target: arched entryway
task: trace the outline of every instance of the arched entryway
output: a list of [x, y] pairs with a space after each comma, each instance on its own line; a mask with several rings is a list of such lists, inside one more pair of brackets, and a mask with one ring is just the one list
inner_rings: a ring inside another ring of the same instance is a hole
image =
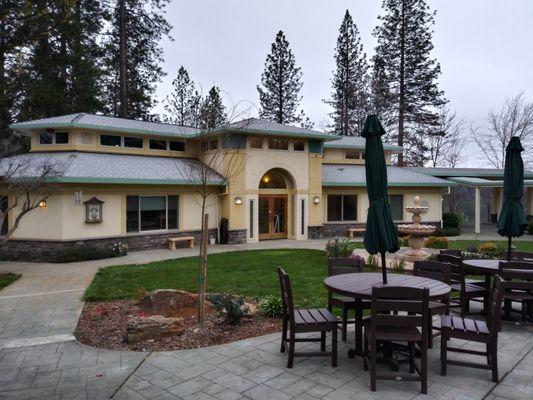
[[291, 228], [290, 224], [291, 218], [290, 206], [294, 200], [290, 197], [295, 188], [294, 180], [290, 174], [285, 169], [275, 168], [268, 171], [262, 176], [258, 186], [259, 191], [258, 214], [259, 240], [288, 238]]

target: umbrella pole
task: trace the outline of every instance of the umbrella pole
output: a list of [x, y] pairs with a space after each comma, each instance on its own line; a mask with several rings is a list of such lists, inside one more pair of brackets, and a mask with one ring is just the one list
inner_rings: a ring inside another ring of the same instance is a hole
[[508, 246], [507, 261], [511, 261], [511, 244], [512, 238], [510, 235], [508, 238]]
[[385, 252], [382, 252], [381, 254], [382, 272], [382, 279], [384, 284], [387, 284], [387, 280], [386, 263], [386, 259]]

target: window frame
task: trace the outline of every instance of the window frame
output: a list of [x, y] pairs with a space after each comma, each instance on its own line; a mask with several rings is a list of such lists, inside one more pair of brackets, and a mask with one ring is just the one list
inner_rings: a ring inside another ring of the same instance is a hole
[[[328, 223], [347, 223], [358, 222], [358, 194], [352, 194], [333, 193], [327, 194], [326, 203], [326, 218]], [[328, 212], [329, 208], [329, 202], [330, 196], [341, 197], [340, 219], [336, 220], [331, 220]], [[344, 197], [355, 197], [355, 219], [344, 219], [345, 210], [344, 209]]]
[[[360, 160], [362, 159], [361, 154], [362, 154], [361, 151], [357, 150], [345, 150], [345, 159], [348, 160]], [[349, 157], [349, 155], [350, 153], [355, 154], [357, 154], [357, 157]]]
[[389, 204], [391, 207], [391, 217], [393, 217], [392, 214], [392, 204], [391, 199], [393, 196], [396, 197], [401, 197], [402, 201], [402, 205], [401, 209], [402, 215], [401, 219], [396, 219], [392, 218], [393, 220], [393, 222], [400, 222], [404, 221], [404, 203], [405, 201], [404, 194], [389, 194], [388, 197]]
[[[255, 136], [250, 136], [248, 139], [248, 148], [254, 150], [263, 150], [264, 148], [264, 137], [260, 136], [261, 137]], [[261, 146], [260, 147], [256, 147], [252, 146], [252, 139], [256, 139], [260, 141]]]
[[[136, 234], [164, 232], [179, 231], [180, 229], [180, 224], [181, 220], [180, 215], [180, 194], [171, 194], [161, 195], [157, 194], [151, 195], [133, 195], [126, 195], [126, 234]], [[165, 229], [141, 230], [141, 198], [146, 198], [149, 197], [165, 197]], [[137, 230], [133, 230], [129, 231], [127, 229], [128, 222], [127, 217], [127, 197], [137, 197]], [[176, 211], [176, 216], [177, 228], [169, 228], [169, 218], [168, 220], [169, 212], [169, 206], [168, 197], [176, 197], [176, 202], [177, 206]]]
[[[175, 140], [167, 140], [167, 149], [168, 151], [179, 152], [185, 152], [186, 150], [186, 145], [185, 141]], [[178, 143], [182, 145], [183, 146], [183, 150], [173, 150], [169, 147], [171, 147], [171, 142], [174, 143]]]
[[[132, 136], [122, 136], [122, 145], [121, 147], [129, 149], [144, 149], [144, 138], [140, 137]], [[132, 146], [127, 146], [126, 143], [126, 139], [136, 139], [141, 141], [141, 145], [140, 147]]]
[[[50, 132], [43, 131], [39, 132], [39, 145], [46, 146], [53, 145], [57, 145], [61, 146], [62, 145], [66, 145], [70, 144], [70, 132], [68, 131], [58, 131]], [[68, 135], [67, 136], [67, 142], [63, 143], [57, 143], [57, 136], [55, 136], [59, 133]], [[52, 136], [51, 137], [51, 142], [49, 143], [42, 143], [42, 142], [41, 138], [43, 134]]]
[[[294, 152], [304, 153], [306, 150], [306, 144], [305, 140], [293, 140], [292, 143], [293, 143], [292, 148]], [[304, 146], [303, 147], [301, 150], [297, 150], [296, 148], [296, 144], [298, 143], [300, 143]]]
[[[100, 138], [99, 142], [100, 146], [104, 147], [113, 148], [120, 148], [124, 147], [123, 144], [123, 136], [119, 135], [107, 134], [100, 134]], [[120, 138], [120, 143], [118, 146], [114, 145], [107, 145], [102, 143], [103, 136], [116, 137]]]
[[[290, 149], [290, 143], [289, 139], [281, 137], [269, 137], [268, 140], [267, 147], [268, 145], [268, 150], [279, 151], [289, 151]], [[277, 142], [275, 141], [282, 142], [280, 141], [285, 141], [287, 145], [286, 148], [274, 148], [270, 145], [274, 142]]]

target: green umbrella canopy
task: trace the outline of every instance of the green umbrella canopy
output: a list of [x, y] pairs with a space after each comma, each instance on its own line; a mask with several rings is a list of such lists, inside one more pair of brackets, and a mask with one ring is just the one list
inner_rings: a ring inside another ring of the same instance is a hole
[[390, 252], [392, 253], [399, 250], [399, 245], [396, 228], [393, 223], [388, 195], [387, 186], [388, 185], [386, 163], [381, 137], [385, 131], [376, 115], [370, 115], [366, 119], [362, 135], [366, 139], [365, 162], [367, 190], [369, 199], [366, 228], [364, 239], [365, 249], [371, 254]]
[[509, 238], [523, 235], [527, 225], [525, 214], [522, 202], [524, 187], [524, 168], [521, 153], [524, 150], [518, 137], [512, 137], [506, 149], [503, 192], [504, 198], [503, 204], [497, 224], [498, 233]]

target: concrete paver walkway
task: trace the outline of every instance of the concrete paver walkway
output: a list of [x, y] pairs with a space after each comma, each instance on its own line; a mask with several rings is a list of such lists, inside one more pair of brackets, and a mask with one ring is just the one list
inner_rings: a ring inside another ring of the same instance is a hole
[[[99, 267], [121, 264], [134, 264], [195, 255], [198, 249], [182, 249], [177, 251], [159, 250], [132, 253], [122, 258], [68, 264], [0, 263], [0, 269], [24, 274], [21, 279], [0, 292], [0, 399], [105, 399], [111, 397], [121, 399], [290, 399], [309, 400], [320, 399], [337, 400], [344, 399], [419, 398], [417, 384], [402, 382], [380, 382], [376, 393], [368, 392], [368, 374], [362, 370], [360, 357], [354, 360], [346, 358], [347, 345], [341, 345], [339, 367], [333, 370], [324, 359], [300, 359], [293, 370], [285, 370], [286, 356], [279, 353], [278, 334], [271, 335], [204, 349], [159, 353], [122, 352], [96, 349], [77, 343], [72, 337], [81, 309], [83, 291], [91, 281]], [[500, 339], [501, 375], [507, 374], [500, 385], [494, 387], [486, 371], [450, 367], [449, 377], [438, 376], [437, 350], [431, 351], [430, 398], [465, 399], [532, 399], [533, 389], [530, 377], [533, 369], [533, 327], [506, 325]], [[210, 254], [226, 251], [277, 248], [301, 248], [324, 249], [326, 240], [300, 241], [285, 240], [254, 244], [210, 247]]]

